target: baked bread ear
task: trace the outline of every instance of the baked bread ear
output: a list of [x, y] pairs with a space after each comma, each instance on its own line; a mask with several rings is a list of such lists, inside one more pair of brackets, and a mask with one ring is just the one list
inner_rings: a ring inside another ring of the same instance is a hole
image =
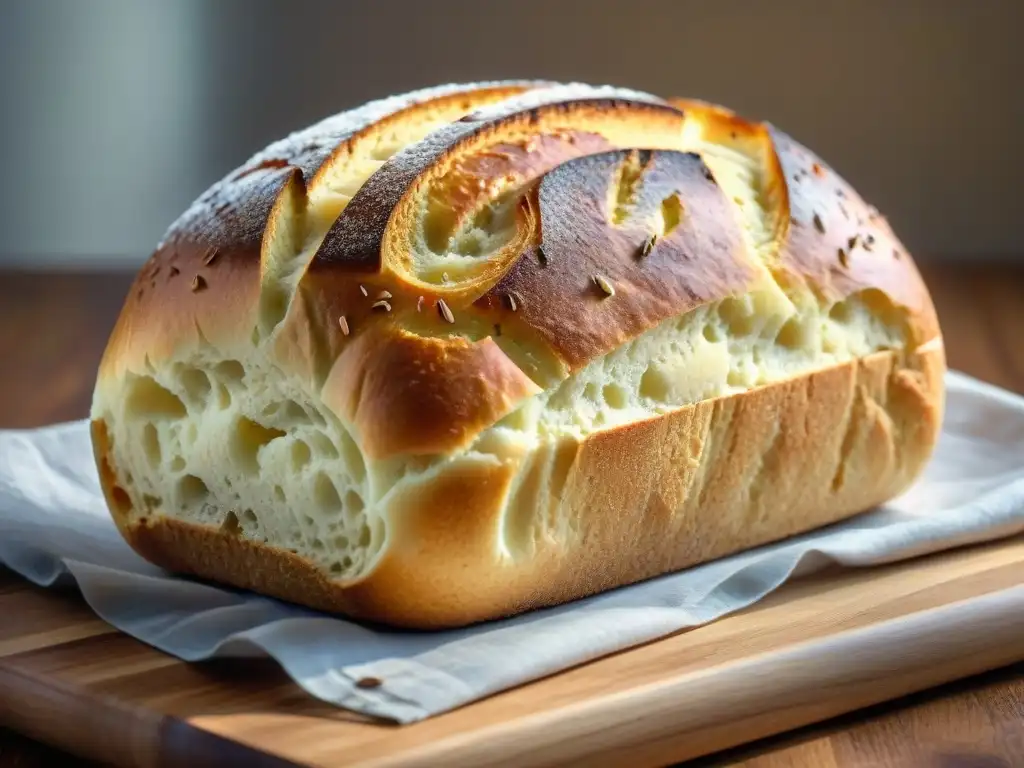
[[206, 192], [171, 228], [135, 281], [109, 342], [97, 378], [91, 423], [101, 482], [115, 522], [130, 545], [157, 565], [329, 611], [406, 627], [453, 627], [555, 604], [693, 565], [841, 520], [898, 495], [917, 477], [936, 443], [942, 415], [944, 356], [937, 316], [914, 262], [884, 219], [820, 159], [772, 126], [749, 121], [719, 106], [613, 88], [534, 82], [444, 86], [380, 101], [330, 119], [268, 147]]

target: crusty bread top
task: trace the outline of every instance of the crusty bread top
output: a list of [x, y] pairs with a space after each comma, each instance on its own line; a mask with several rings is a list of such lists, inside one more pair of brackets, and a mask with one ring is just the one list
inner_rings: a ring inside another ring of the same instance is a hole
[[133, 286], [104, 359], [100, 377], [115, 377], [208, 344], [222, 351], [264, 344], [274, 363], [305, 379], [329, 408], [354, 426], [367, 457], [446, 453], [463, 447], [529, 397], [655, 326], [704, 304], [760, 291], [820, 312], [855, 293], [889, 326], [898, 327], [906, 349], [916, 348], [939, 334], [935, 311], [913, 261], [886, 222], [820, 159], [772, 126], [746, 120], [723, 108], [690, 100], [670, 101], [624, 89], [532, 82], [444, 86], [371, 103], [273, 144], [210, 189], [170, 229]]

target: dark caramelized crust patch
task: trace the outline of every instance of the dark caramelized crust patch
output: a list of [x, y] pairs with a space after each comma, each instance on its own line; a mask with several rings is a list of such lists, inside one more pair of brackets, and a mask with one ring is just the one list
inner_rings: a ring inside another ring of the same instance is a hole
[[[619, 152], [584, 157], [561, 165], [543, 178], [531, 199], [539, 211], [539, 232], [532, 246], [475, 306], [493, 315], [495, 321], [527, 327], [546, 342], [574, 370], [669, 318], [678, 316], [698, 306], [746, 291], [757, 272], [745, 253], [741, 233], [730, 203], [709, 176], [707, 168], [697, 155], [665, 151]], [[516, 296], [527, 297], [512, 311]], [[622, 170], [635, 164], [634, 173]], [[625, 178], [629, 189], [621, 190]]]
[[[515, 182], [529, 181], [564, 159], [625, 144], [645, 130], [654, 146], [671, 147], [682, 124], [680, 111], [663, 103], [627, 99], [622, 96], [593, 96], [593, 89], [552, 89], [512, 98], [490, 109], [483, 109], [441, 129], [388, 160], [358, 191], [344, 212], [329, 230], [310, 267], [314, 273], [330, 266], [359, 271], [376, 271], [383, 264], [405, 279], [416, 279], [408, 251], [416, 245], [410, 240], [421, 197], [429, 196], [432, 185], [440, 184], [444, 190], [453, 190], [457, 198], [466, 196], [459, 183], [458, 164], [495, 150], [507, 152], [510, 142], [525, 147], [529, 140], [544, 134], [558, 138], [561, 145], [547, 156], [531, 146], [527, 164], [514, 168]], [[578, 147], [573, 132], [579, 131], [584, 126]], [[485, 189], [492, 179], [481, 177]], [[453, 181], [448, 178], [454, 168], [457, 176]]]

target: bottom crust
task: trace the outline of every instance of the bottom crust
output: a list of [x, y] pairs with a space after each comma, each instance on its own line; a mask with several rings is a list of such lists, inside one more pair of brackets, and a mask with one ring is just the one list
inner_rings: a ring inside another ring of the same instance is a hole
[[[461, 626], [568, 601], [679, 570], [831, 524], [867, 510], [898, 495], [914, 481], [928, 461], [939, 434], [944, 401], [942, 344], [939, 340], [909, 355], [889, 352], [736, 395], [695, 403], [666, 415], [559, 444], [543, 462], [527, 455], [489, 464], [456, 459], [441, 473], [398, 495], [384, 512], [389, 536], [376, 564], [356, 582], [335, 581], [296, 554], [220, 530], [125, 508], [126, 494], [113, 485], [102, 422], [93, 425], [101, 477], [114, 518], [127, 541], [144, 558], [173, 572], [192, 575], [333, 613], [410, 628], [432, 629]], [[535, 490], [546, 485], [553, 466], [559, 474], [560, 493], [545, 496]]]

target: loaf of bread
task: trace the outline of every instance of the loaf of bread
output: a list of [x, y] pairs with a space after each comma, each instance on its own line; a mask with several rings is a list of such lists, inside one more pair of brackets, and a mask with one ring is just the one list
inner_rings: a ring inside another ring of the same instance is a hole
[[172, 225], [132, 286], [99, 368], [91, 419], [96, 461], [110, 512], [124, 538], [145, 558], [166, 569], [359, 619], [424, 629], [460, 626], [572, 600], [765, 544], [856, 515], [903, 492], [927, 463], [941, 427], [945, 359], [936, 312], [913, 260], [888, 224], [826, 163], [779, 130], [708, 103], [580, 84], [498, 82], [438, 87], [372, 102], [275, 142], [208, 190]]

